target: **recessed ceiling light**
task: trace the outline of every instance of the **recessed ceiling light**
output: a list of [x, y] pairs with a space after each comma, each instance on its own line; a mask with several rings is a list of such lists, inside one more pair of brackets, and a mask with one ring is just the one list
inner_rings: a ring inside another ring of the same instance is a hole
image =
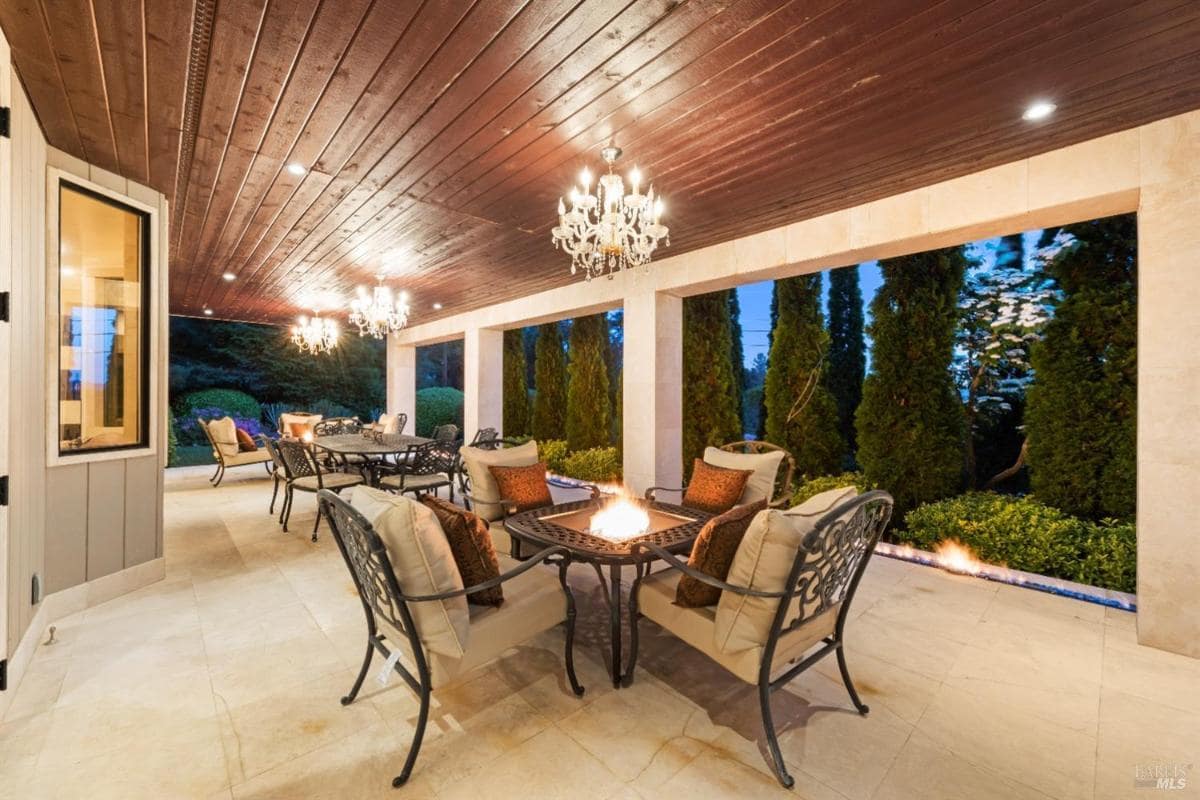
[[210, 308], [205, 307], [207, 308], [202, 309], [205, 316], [212, 316], [214, 311]]
[[306, 174], [308, 170], [304, 165], [298, 162], [289, 163], [286, 168], [292, 174], [298, 176], [302, 176]]
[[1025, 121], [1036, 121], [1044, 119], [1050, 116], [1056, 109], [1056, 105], [1048, 101], [1036, 101], [1027, 107], [1022, 116]]
[[222, 278], [226, 281], [231, 282], [236, 279], [236, 275], [231, 272], [224, 272]]
[[440, 303], [436, 302], [432, 306], [434, 310], [441, 310], [444, 306]]

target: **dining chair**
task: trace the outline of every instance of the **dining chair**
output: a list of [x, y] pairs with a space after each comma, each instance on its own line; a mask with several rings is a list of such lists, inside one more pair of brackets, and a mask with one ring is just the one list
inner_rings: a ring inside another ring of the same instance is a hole
[[435, 492], [442, 487], [449, 487], [450, 501], [454, 500], [454, 485], [453, 478], [458, 469], [458, 453], [447, 451], [441, 442], [432, 441], [409, 446], [398, 463], [394, 465], [388, 464], [385, 471], [392, 473], [377, 479], [377, 484], [380, 488], [402, 494], [410, 492]]
[[[310, 447], [299, 440], [280, 439], [275, 445], [285, 468], [286, 476], [286, 486], [285, 497], [280, 519], [284, 532], [288, 530], [287, 524], [291, 513], [295, 491], [301, 491], [316, 494], [323, 489], [327, 489], [338, 492], [364, 482], [363, 476], [340, 472], [326, 472], [322, 470]], [[316, 542], [321, 516], [318, 512], [313, 528], [312, 540]]]

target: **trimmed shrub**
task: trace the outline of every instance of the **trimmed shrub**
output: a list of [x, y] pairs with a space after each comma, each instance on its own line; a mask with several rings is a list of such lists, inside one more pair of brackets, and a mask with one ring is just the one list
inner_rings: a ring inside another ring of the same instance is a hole
[[262, 416], [262, 407], [256, 399], [248, 394], [237, 390], [224, 388], [212, 388], [189, 393], [180, 398], [176, 404], [177, 415], [182, 418], [202, 416], [199, 412], [203, 410], [210, 412], [214, 409], [221, 411], [218, 417], [227, 415], [233, 417], [260, 420]]
[[177, 422], [174, 413], [169, 411], [168, 414], [168, 427], [167, 444], [166, 463], [167, 467], [174, 466], [177, 459], [178, 443], [178, 437]]
[[597, 447], [570, 453], [564, 460], [561, 474], [581, 481], [604, 482], [620, 481], [622, 474], [622, 465], [620, 455], [616, 447]]
[[545, 464], [548, 471], [558, 474], [564, 474], [564, 462], [568, 454], [567, 444], [564, 439], [539, 441], [538, 446], [539, 460]]
[[806, 480], [799, 484], [793, 495], [792, 505], [797, 505], [823, 492], [834, 489], [851, 486], [855, 486], [860, 493], [876, 488], [861, 472], [845, 472], [839, 475], [822, 476]]
[[447, 424], [455, 424], [462, 428], [464, 397], [463, 391], [449, 387], [427, 387], [416, 392], [415, 413], [416, 418], [415, 425], [416, 435], [429, 437], [436, 426]]
[[1136, 532], [1133, 524], [1108, 520], [1093, 522], [1071, 516], [1030, 496], [1017, 497], [988, 492], [972, 492], [953, 498], [920, 506], [906, 515], [907, 530], [900, 533], [900, 540], [930, 551], [941, 541], [953, 539], [971, 548], [983, 561], [1025, 571], [1127, 592], [1136, 591]]
[[357, 412], [346, 406], [326, 398], [322, 398], [306, 404], [300, 402], [294, 407], [299, 410], [303, 410], [320, 415], [326, 419], [358, 416]]

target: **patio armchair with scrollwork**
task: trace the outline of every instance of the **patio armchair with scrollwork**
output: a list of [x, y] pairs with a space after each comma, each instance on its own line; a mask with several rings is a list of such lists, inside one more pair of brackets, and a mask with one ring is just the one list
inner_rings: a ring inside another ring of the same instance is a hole
[[[836, 654], [841, 676], [855, 708], [864, 716], [870, 711], [858, 695], [847, 668], [844, 650], [844, 633], [854, 595], [875, 546], [890, 519], [893, 501], [884, 491], [872, 491], [818, 511], [789, 519], [790, 513], [771, 509], [760, 512], [739, 549], [746, 547], [754, 525], [775, 515], [773, 524], [806, 526], [795, 530], [802, 535], [786, 573], [774, 559], [746, 558], [749, 574], [744, 586], [732, 582], [739, 565], [736, 556], [729, 580], [721, 580], [691, 567], [682, 559], [651, 543], [634, 546], [659, 558], [668, 568], [651, 574], [648, 563], [640, 565], [630, 596], [630, 612], [636, 629], [631, 639], [631, 659], [637, 659], [636, 621], [639, 615], [650, 619], [744, 681], [757, 686], [764, 732], [774, 774], [784, 787], [794, 785], [781, 755], [770, 704], [771, 695], [829, 654]], [[722, 591], [717, 606], [686, 607], [676, 604], [676, 588], [682, 575]], [[781, 539], [773, 539], [769, 546], [778, 549]]]
[[[232, 419], [227, 418], [207, 420], [198, 417], [197, 422], [211, 446], [213, 457], [217, 465], [216, 470], [210, 480], [214, 487], [219, 486], [228, 468], [255, 464], [263, 464], [268, 474], [272, 472], [272, 456], [263, 448], [250, 451], [242, 451], [239, 446], [236, 434], [236, 428]], [[210, 426], [220, 426], [219, 430], [214, 431]]]
[[[793, 479], [795, 471], [795, 458], [788, 450], [765, 441], [747, 440], [724, 444], [720, 448], [706, 447], [703, 460], [714, 466], [737, 469], [748, 469], [754, 472], [747, 484], [746, 492], [741, 499], [742, 503], [755, 502], [760, 499], [766, 499], [770, 508], [782, 508], [791, 504]], [[645, 491], [645, 499], [655, 500], [658, 492], [686, 493], [687, 483], [680, 487], [652, 486]], [[739, 456], [749, 456], [742, 460]], [[757, 490], [755, 484], [761, 484]], [[748, 462], [743, 465], [739, 461]]]
[[442, 443], [434, 441], [409, 446], [396, 463], [380, 463], [372, 465], [374, 476], [372, 482], [382, 489], [400, 494], [437, 492], [442, 486], [449, 489], [450, 500], [454, 501], [454, 476], [458, 470], [458, 454], [447, 450]]

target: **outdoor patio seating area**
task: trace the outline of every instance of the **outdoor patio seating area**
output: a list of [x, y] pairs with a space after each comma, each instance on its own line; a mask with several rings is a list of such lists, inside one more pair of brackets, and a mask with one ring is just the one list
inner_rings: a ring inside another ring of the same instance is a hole
[[[847, 655], [869, 716], [855, 714], [832, 659], [804, 673], [774, 697], [781, 749], [796, 781], [794, 793], [781, 789], [765, 760], [755, 690], [694, 649], [645, 620], [637, 671], [629, 688], [613, 689], [606, 667], [607, 619], [600, 585], [588, 569], [570, 573], [579, 608], [575, 664], [586, 694], [575, 697], [562, 670], [562, 627], [547, 630], [435, 693], [423, 752], [403, 794], [416, 798], [577, 796], [583, 786], [590, 797], [1023, 798], [1122, 798], [1132, 796], [1132, 764], [1187, 759], [1200, 735], [1196, 661], [1136, 645], [1132, 614], [878, 557], [870, 562], [847, 628]], [[339, 704], [359, 668], [365, 626], [358, 597], [333, 538], [283, 533], [264, 507], [271, 480], [254, 472], [233, 473], [214, 491], [204, 467], [172, 471], [166, 489], [165, 580], [58, 621], [53, 644], [39, 646], [17, 695], [0, 724], [0, 797], [385, 798], [412, 736], [418, 701], [397, 676], [381, 687], [372, 669], [355, 704]], [[298, 531], [307, 529], [317, 505], [305, 496], [292, 511]]]

